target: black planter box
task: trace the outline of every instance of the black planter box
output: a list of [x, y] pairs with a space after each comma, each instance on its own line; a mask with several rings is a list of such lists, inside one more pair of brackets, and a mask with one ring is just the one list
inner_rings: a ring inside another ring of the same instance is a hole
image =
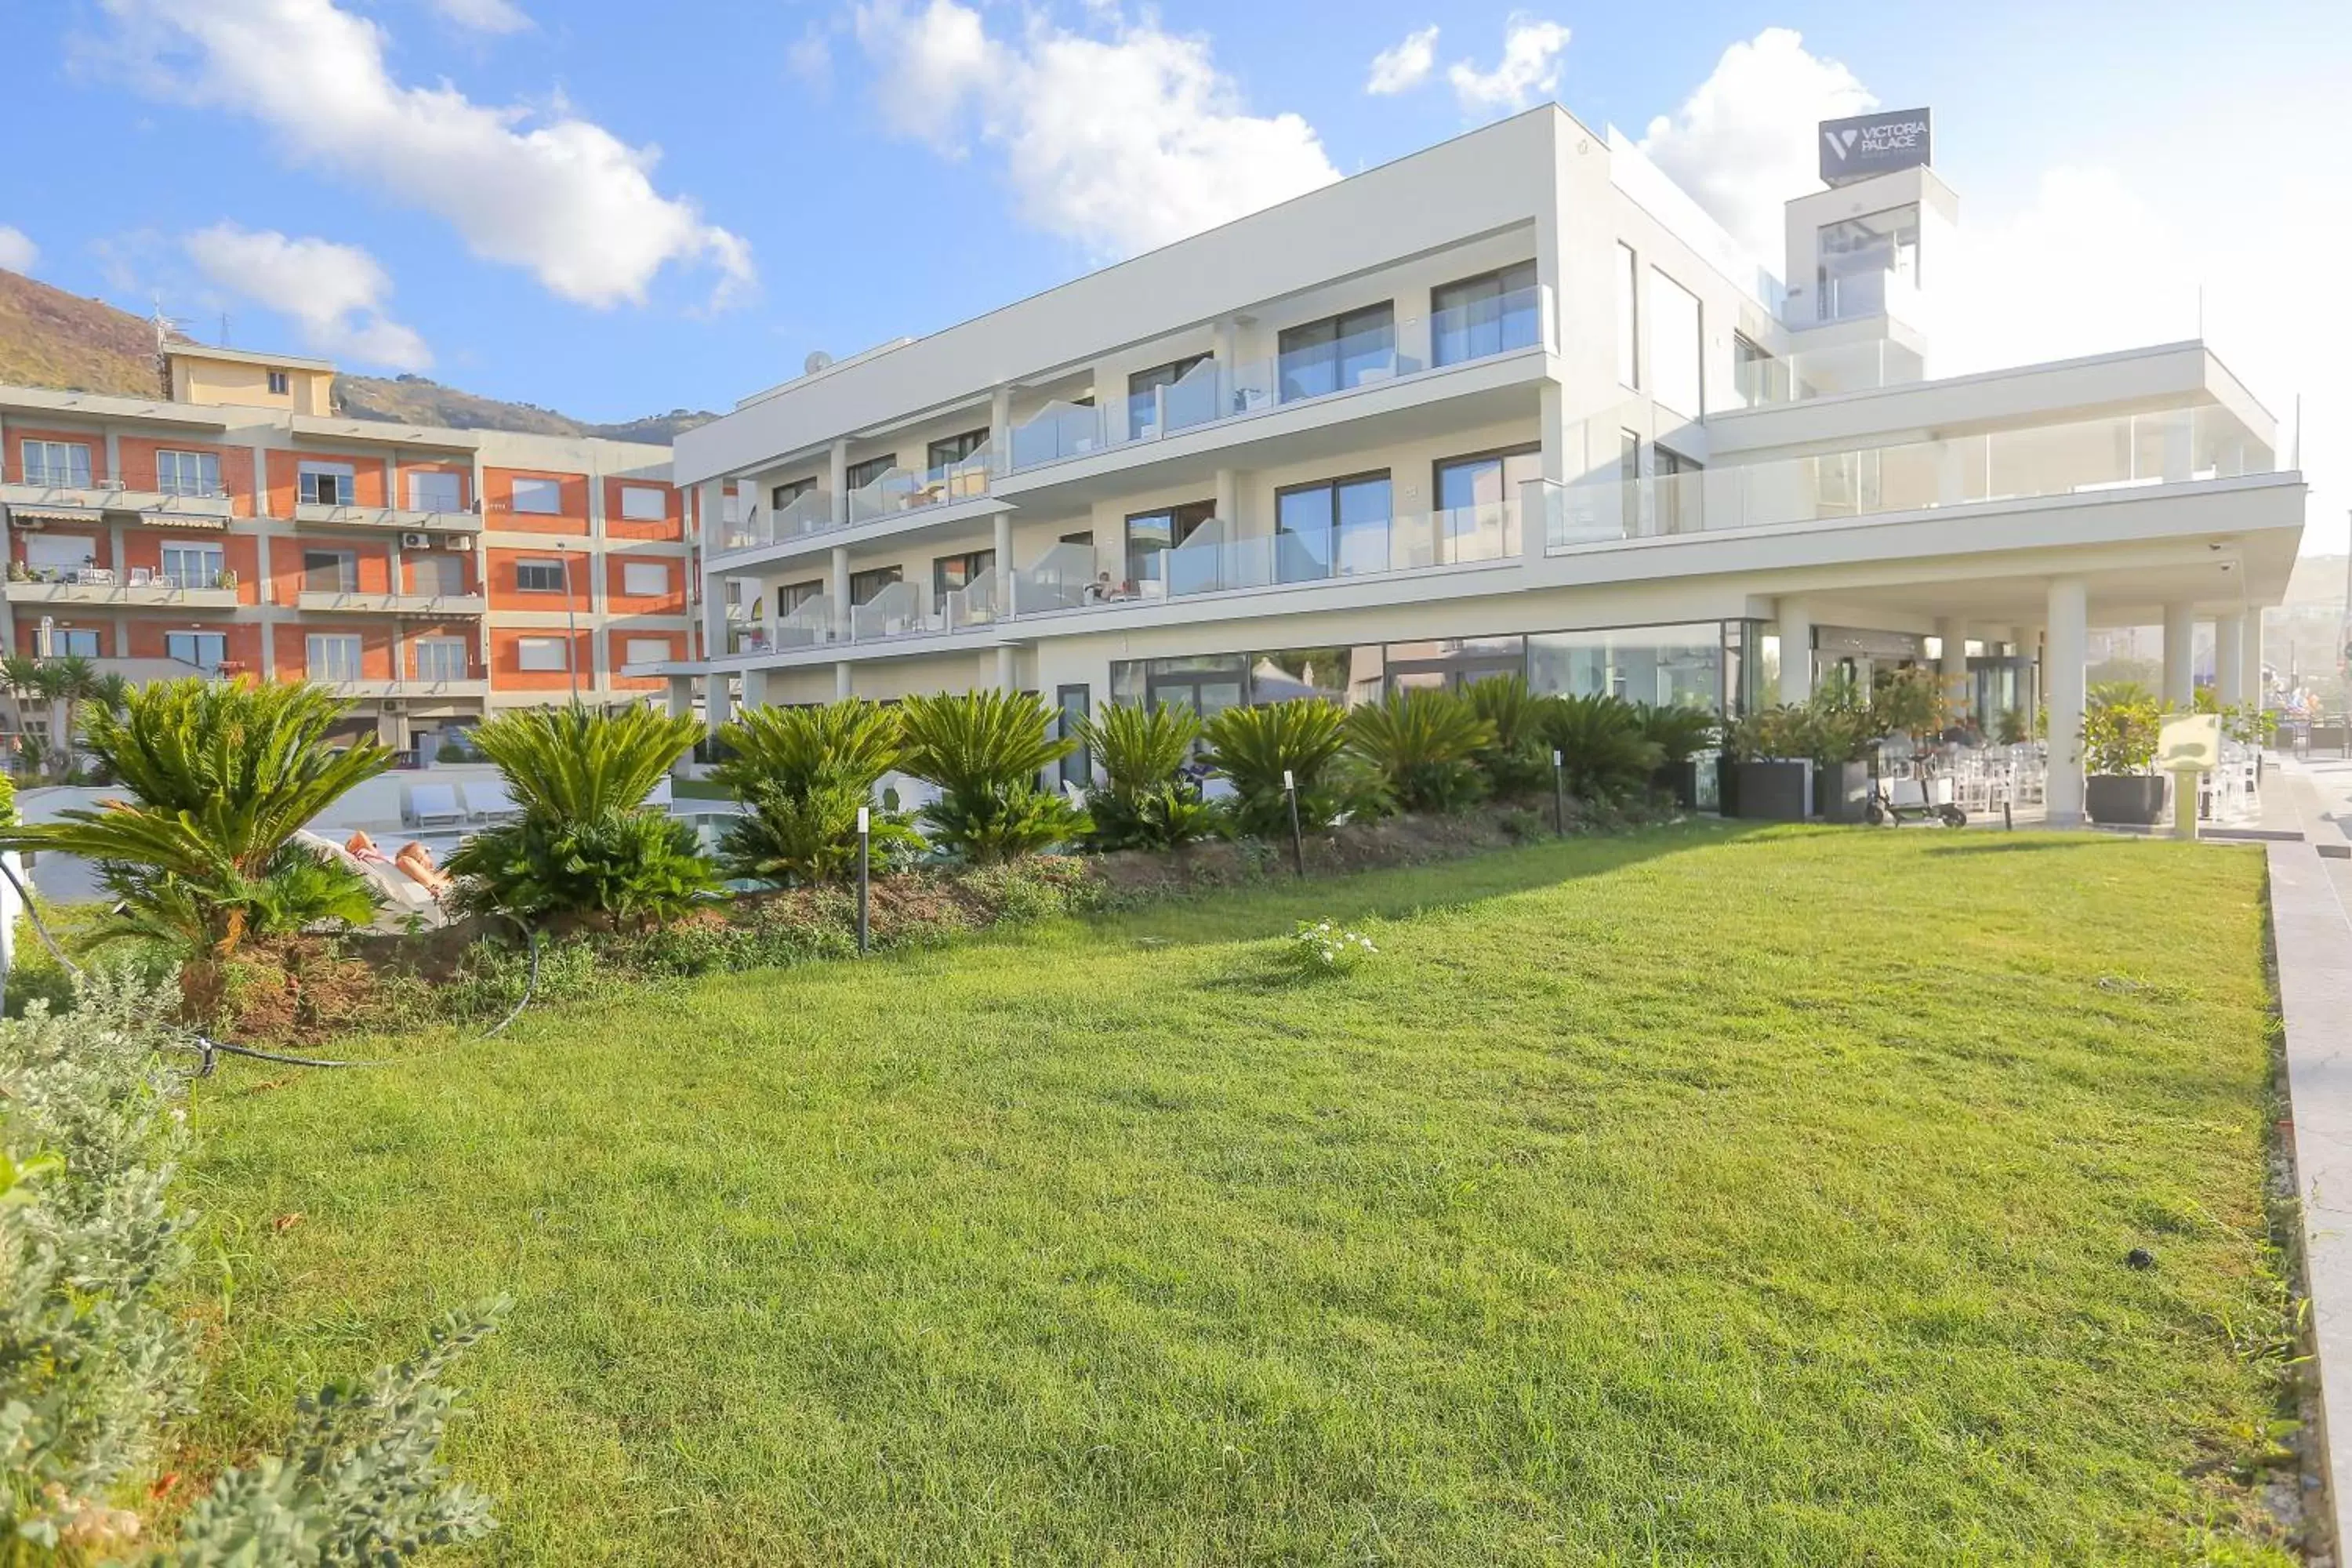
[[1653, 773], [1652, 785], [1661, 793], [1671, 795], [1679, 808], [1685, 811], [1696, 811], [1698, 805], [1699, 787], [1698, 764], [1696, 761], [1687, 760], [1681, 762], [1662, 763]]
[[1727, 755], [1718, 753], [1714, 762], [1717, 773], [1717, 811], [1724, 817], [1736, 817], [1738, 814], [1738, 786], [1739, 763]]
[[1816, 764], [1813, 775], [1813, 804], [1816, 816], [1832, 822], [1852, 824], [1865, 821], [1871, 784], [1867, 763], [1853, 762], [1835, 764]]
[[2105, 826], [2154, 826], [2163, 819], [2167, 781], [2162, 775], [2091, 775], [2086, 779], [2085, 807], [2092, 820]]
[[1803, 760], [1740, 762], [1735, 767], [1735, 786], [1730, 795], [1737, 806], [1727, 812], [1743, 819], [1774, 821], [1802, 821], [1811, 817], [1812, 803], [1811, 762]]

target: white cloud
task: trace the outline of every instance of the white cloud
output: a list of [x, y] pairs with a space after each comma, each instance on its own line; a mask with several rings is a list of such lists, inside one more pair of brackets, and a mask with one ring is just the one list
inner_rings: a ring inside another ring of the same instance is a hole
[[1033, 14], [1022, 37], [1008, 40], [989, 36], [978, 11], [955, 0], [931, 0], [916, 11], [898, 0], [868, 0], [854, 11], [855, 36], [877, 68], [877, 102], [890, 127], [961, 158], [976, 144], [999, 151], [1024, 220], [1107, 255], [1129, 254], [1168, 243], [1339, 179], [1313, 128], [1296, 113], [1262, 117], [1245, 112], [1234, 82], [1215, 67], [1207, 40], [1168, 34], [1151, 18], [1128, 23], [1114, 7], [1095, 7], [1104, 37], [1066, 31]]
[[1423, 82], [1433, 68], [1439, 27], [1434, 24], [1409, 34], [1401, 42], [1374, 57], [1365, 89], [1368, 94], [1385, 95], [1402, 92]]
[[1570, 39], [1567, 26], [1515, 13], [1507, 24], [1502, 53], [1492, 71], [1480, 71], [1468, 60], [1456, 61], [1446, 73], [1465, 116], [1475, 119], [1520, 110], [1556, 93], [1559, 77], [1559, 58]]
[[419, 334], [384, 314], [392, 280], [378, 262], [364, 249], [313, 237], [293, 238], [275, 231], [250, 231], [223, 222], [187, 236], [183, 245], [189, 258], [214, 286], [290, 316], [300, 325], [306, 346], [317, 353], [404, 371], [422, 371], [432, 363], [431, 353]]
[[821, 90], [830, 87], [833, 67], [830, 40], [816, 26], [811, 25], [787, 50], [787, 69], [810, 89]]
[[1784, 249], [1783, 205], [1788, 199], [1820, 188], [1813, 132], [1818, 121], [1861, 113], [1878, 102], [1843, 64], [1810, 54], [1794, 30], [1774, 27], [1725, 50], [1711, 74], [1672, 115], [1654, 119], [1639, 146], [1753, 254], [1778, 271]]
[[511, 0], [433, 0], [435, 10], [450, 22], [471, 30], [496, 35], [512, 34], [530, 29], [534, 25], [532, 19]]
[[751, 281], [750, 248], [739, 236], [704, 222], [694, 202], [661, 195], [651, 182], [657, 149], [631, 147], [597, 124], [560, 110], [536, 122], [525, 110], [477, 105], [452, 86], [406, 86], [390, 75], [381, 29], [326, 0], [102, 0], [121, 26], [120, 52], [145, 88], [250, 115], [276, 131], [290, 154], [446, 220], [478, 257], [528, 268], [552, 292], [594, 308], [643, 301], [654, 279], [669, 264], [707, 266], [718, 272], [719, 299]]
[[19, 273], [29, 273], [37, 263], [39, 253], [38, 246], [22, 230], [12, 226], [0, 225], [0, 268]]

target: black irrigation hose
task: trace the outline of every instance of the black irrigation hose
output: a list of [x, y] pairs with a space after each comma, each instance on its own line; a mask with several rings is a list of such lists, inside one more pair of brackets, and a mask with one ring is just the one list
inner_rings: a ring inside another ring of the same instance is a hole
[[[231, 1042], [218, 1041], [197, 1032], [190, 1047], [199, 1053], [202, 1064], [194, 1076], [206, 1079], [215, 1071], [219, 1053], [278, 1064], [320, 1068], [379, 1067], [392, 1065], [391, 1061], [313, 1058], [265, 1051]], [[78, 980], [86, 973], [65, 951], [40, 916], [33, 894], [4, 856], [0, 858], [0, 872], [16, 889], [38, 936], [53, 958]], [[539, 974], [541, 952], [539, 931], [514, 915], [507, 916], [524, 931], [529, 945], [530, 965], [523, 994], [510, 1011], [479, 1038], [488, 1039], [503, 1032], [524, 1010], [534, 996]]]

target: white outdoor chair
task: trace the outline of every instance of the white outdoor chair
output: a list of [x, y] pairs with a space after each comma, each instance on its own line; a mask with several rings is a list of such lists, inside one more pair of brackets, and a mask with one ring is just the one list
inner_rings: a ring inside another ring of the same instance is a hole
[[463, 823], [466, 816], [454, 785], [420, 784], [409, 786], [406, 792], [407, 817], [412, 826], [421, 828], [437, 825], [454, 826]]
[[486, 823], [507, 820], [521, 816], [521, 809], [513, 799], [509, 786], [502, 777], [465, 786], [463, 799], [470, 816], [477, 821]]
[[673, 779], [665, 774], [646, 796], [642, 805], [667, 808], [671, 805], [674, 796]]

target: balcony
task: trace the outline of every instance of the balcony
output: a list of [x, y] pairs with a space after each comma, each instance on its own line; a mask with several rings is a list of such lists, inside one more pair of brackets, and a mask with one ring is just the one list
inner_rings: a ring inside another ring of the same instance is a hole
[[153, 489], [132, 489], [115, 480], [97, 480], [76, 465], [63, 468], [16, 468], [0, 477], [0, 500], [10, 508], [13, 519], [28, 521], [45, 514], [61, 521], [90, 521], [104, 517], [147, 522], [168, 527], [226, 528], [234, 506], [226, 489], [215, 482], [183, 482]]
[[1053, 401], [1011, 432], [1010, 471], [1018, 474], [1072, 458], [1156, 441], [1184, 432], [1381, 386], [1426, 372], [1454, 367], [1548, 344], [1544, 291], [1538, 286], [1260, 360], [1227, 363], [1205, 358], [1173, 383], [1103, 405]]
[[479, 514], [470, 510], [451, 511], [389, 507], [374, 507], [301, 501], [296, 505], [294, 520], [298, 525], [329, 528], [351, 528], [374, 531], [452, 532], [479, 533], [484, 524]]
[[337, 614], [386, 614], [418, 616], [443, 617], [479, 616], [487, 612], [487, 601], [481, 595], [410, 595], [304, 590], [297, 594], [296, 607], [301, 610]]
[[1449, 568], [1517, 562], [1521, 552], [1520, 510], [1517, 502], [1502, 501], [1347, 525], [1315, 536], [1291, 532], [1229, 539], [1220, 520], [1208, 521], [1182, 545], [1156, 553], [1146, 579], [1136, 583], [1109, 582], [1090, 545], [1058, 545], [1009, 577], [993, 569], [932, 602], [915, 584], [896, 582], [850, 610], [845, 636], [829, 595], [815, 595], [779, 620], [730, 626], [729, 652], [736, 656], [783, 655], [840, 646], [867, 646], [912, 637], [949, 636], [1009, 623], [1030, 624], [1050, 616], [1118, 613], [1199, 595], [1307, 589]]
[[490, 684], [487, 677], [444, 679], [353, 679], [338, 681], [320, 680], [334, 696], [353, 700], [488, 700]]
[[158, 607], [234, 610], [241, 604], [236, 585], [184, 586], [169, 578], [152, 577], [144, 568], [133, 569], [129, 581], [118, 582], [110, 570], [93, 568], [52, 580], [11, 581], [5, 584], [5, 601], [11, 605], [67, 605], [80, 607]]
[[2271, 472], [2273, 455], [2232, 415], [2216, 406], [2203, 406], [1843, 451], [1627, 480], [1601, 475], [1564, 485], [1542, 483], [1547, 552], [1636, 539], [1843, 521], [1881, 514], [1908, 513], [2030, 499], [2131, 489]]
[[726, 521], [713, 558], [794, 542], [808, 538], [988, 498], [992, 449], [985, 444], [966, 458], [920, 472], [894, 467], [848, 494], [845, 520], [835, 521], [828, 494], [807, 491], [780, 511], [763, 512], [756, 508], [748, 519]]

